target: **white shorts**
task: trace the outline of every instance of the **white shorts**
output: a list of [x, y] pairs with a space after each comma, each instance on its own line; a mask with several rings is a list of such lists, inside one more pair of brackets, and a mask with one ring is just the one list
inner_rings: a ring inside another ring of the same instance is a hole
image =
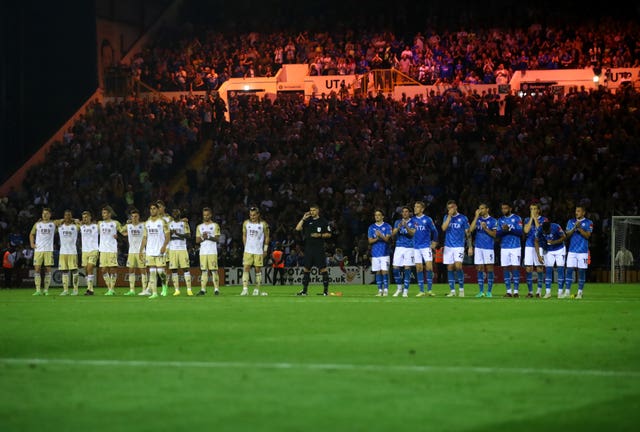
[[584, 253], [568, 252], [566, 260], [566, 268], [571, 268], [588, 269], [588, 253]]
[[382, 271], [388, 271], [389, 269], [390, 257], [388, 256], [383, 256], [381, 257], [373, 257], [371, 258], [372, 268], [371, 268], [373, 272]]
[[393, 259], [393, 267], [407, 267], [415, 265], [414, 256], [414, 249], [405, 247], [396, 247], [394, 252]]
[[544, 263], [545, 267], [552, 267], [555, 265], [558, 267], [564, 267], [565, 263], [565, 253], [566, 249], [564, 248], [554, 251], [548, 251], [543, 255]]
[[433, 252], [431, 248], [422, 248], [418, 249], [414, 249], [414, 260], [415, 264], [420, 265], [424, 262], [424, 263], [433, 261]]
[[510, 248], [508, 249], [501, 249], [500, 254], [501, 252], [501, 257], [500, 261], [502, 267], [509, 266], [520, 266], [521, 258], [521, 248]]
[[449, 247], [445, 246], [443, 252], [443, 264], [447, 265], [449, 264], [453, 264], [456, 262], [463, 262], [464, 258], [464, 247]]
[[474, 250], [474, 264], [477, 265], [494, 264], [495, 261], [494, 252], [493, 250], [476, 248]]
[[[525, 248], [525, 252], [524, 265], [527, 266], [542, 266], [543, 264], [538, 259], [538, 257], [535, 251], [535, 247], [531, 246], [526, 246]], [[543, 253], [543, 249], [539, 248], [540, 255], [544, 254]]]

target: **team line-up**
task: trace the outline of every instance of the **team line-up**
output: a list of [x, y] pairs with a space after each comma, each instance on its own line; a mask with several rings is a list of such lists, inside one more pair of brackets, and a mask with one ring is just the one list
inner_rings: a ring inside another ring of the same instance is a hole
[[[59, 237], [59, 269], [62, 273], [62, 295], [78, 295], [78, 237], [80, 237], [82, 266], [87, 273], [87, 289], [84, 295], [93, 295], [95, 282], [94, 270], [99, 264], [107, 289], [105, 295], [114, 295], [117, 273], [118, 234], [128, 238], [129, 296], [140, 295], [153, 299], [168, 295], [168, 267], [174, 288], [173, 296], [180, 295], [180, 273], [184, 279], [188, 296], [193, 295], [187, 241], [191, 236], [189, 224], [176, 209], [169, 217], [161, 200], [149, 205], [149, 218], [143, 223], [138, 210], [131, 210], [126, 225], [112, 218], [115, 212], [108, 204], [101, 209], [102, 220], [94, 221], [90, 212], [83, 212], [81, 220], [74, 219], [71, 211], [65, 211], [63, 219], [53, 220], [51, 210], [43, 209], [41, 219], [35, 223], [30, 233], [31, 246], [34, 250], [35, 295], [47, 295], [51, 280], [55, 232]], [[480, 203], [471, 224], [466, 216], [458, 212], [456, 201], [450, 200], [441, 227], [444, 237], [443, 262], [446, 266], [449, 291], [447, 297], [464, 296], [464, 274], [462, 268], [465, 251], [473, 258], [477, 273], [479, 291], [475, 297], [491, 297], [494, 283], [495, 245], [500, 246], [500, 264], [503, 268], [506, 297], [519, 297], [520, 270], [523, 240], [528, 297], [551, 298], [554, 267], [557, 273], [557, 298], [582, 298], [589, 258], [588, 244], [593, 228], [593, 222], [585, 217], [586, 209], [582, 206], [576, 206], [575, 217], [567, 222], [565, 229], [540, 214], [540, 206], [536, 203], [530, 205], [530, 216], [523, 219], [515, 213], [509, 203], [501, 203], [502, 216], [497, 219], [491, 216], [487, 204]], [[389, 271], [391, 267], [397, 287], [394, 297], [407, 297], [413, 268], [416, 274], [419, 290], [416, 296], [433, 296], [433, 251], [438, 243], [438, 231], [432, 218], [424, 213], [425, 203], [417, 200], [412, 208], [403, 206], [400, 217], [392, 226], [385, 221], [382, 210], [374, 210], [374, 222], [368, 227], [368, 240], [371, 250], [371, 269], [375, 274], [379, 297], [389, 294]], [[332, 236], [330, 223], [320, 215], [319, 207], [313, 204], [294, 228], [303, 235], [305, 252], [302, 289], [297, 295], [306, 297], [312, 268], [317, 267], [322, 278], [323, 295], [328, 295], [329, 278], [323, 242]], [[258, 208], [252, 206], [242, 228], [243, 256], [242, 296], [249, 295], [249, 272], [253, 266], [255, 272], [253, 295], [260, 295], [263, 267], [269, 244], [269, 224], [262, 219]], [[212, 209], [203, 208], [202, 221], [196, 228], [195, 240], [198, 245], [201, 275], [199, 295], [205, 295], [210, 275], [215, 295], [219, 295], [217, 244], [220, 234], [220, 226], [212, 220]], [[142, 291], [136, 294], [136, 273], [141, 277]], [[575, 296], [570, 293], [576, 274], [578, 289]], [[537, 271], [537, 293], [533, 293], [533, 273]], [[542, 296], [542, 280], [546, 293]], [[158, 279], [162, 289], [158, 294]]]

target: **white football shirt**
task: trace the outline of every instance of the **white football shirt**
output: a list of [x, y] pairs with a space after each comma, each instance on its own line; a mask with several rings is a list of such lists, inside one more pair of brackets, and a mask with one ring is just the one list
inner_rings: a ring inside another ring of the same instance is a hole
[[81, 247], [82, 252], [90, 252], [97, 251], [99, 247], [99, 231], [98, 227], [96, 223], [85, 225], [81, 225], [80, 231], [81, 235]]
[[212, 240], [204, 240], [203, 234], [206, 233], [209, 238], [219, 236], [220, 234], [220, 228], [218, 224], [214, 222], [206, 223], [199, 224], [196, 230], [196, 235], [202, 238], [203, 240], [200, 244], [200, 255], [217, 255], [217, 243]]
[[58, 233], [60, 241], [60, 249], [59, 253], [62, 255], [77, 255], [77, 240], [79, 231], [77, 224], [71, 223], [73, 224], [61, 224], [58, 228]]

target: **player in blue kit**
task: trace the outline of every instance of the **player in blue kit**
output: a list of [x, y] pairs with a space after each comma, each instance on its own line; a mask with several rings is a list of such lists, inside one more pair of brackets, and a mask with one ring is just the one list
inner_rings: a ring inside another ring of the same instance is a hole
[[477, 272], [479, 292], [476, 296], [478, 298], [485, 297], [484, 289], [485, 273], [487, 278], [487, 290], [486, 297], [491, 298], [494, 279], [494, 269], [495, 257], [494, 246], [497, 233], [497, 220], [489, 215], [489, 208], [486, 203], [481, 203], [475, 213], [475, 216], [470, 225], [470, 233], [475, 233], [475, 239], [471, 253], [473, 254]]
[[[565, 255], [566, 249], [564, 243], [566, 236], [562, 228], [558, 224], [545, 221], [542, 225], [535, 238], [534, 243], [540, 262], [544, 262], [545, 268], [545, 286], [546, 292], [544, 298], [546, 299], [551, 298], [551, 286], [553, 278], [553, 269], [555, 264], [557, 270], [558, 294], [559, 299], [564, 298], [563, 292], [563, 288], [565, 276], [564, 268], [565, 264]], [[540, 252], [540, 247], [543, 251], [542, 255]]]
[[543, 263], [538, 261], [538, 255], [535, 250], [534, 243], [536, 234], [543, 222], [548, 221], [546, 217], [541, 215], [540, 205], [537, 203], [530, 204], [530, 217], [525, 218], [523, 231], [526, 237], [525, 242], [525, 253], [524, 262], [526, 274], [526, 280], [528, 291], [527, 298], [533, 297], [533, 271], [537, 271], [537, 286], [536, 297], [541, 297], [542, 283], [544, 276], [544, 267]]
[[566, 234], [569, 239], [569, 245], [566, 266], [566, 273], [564, 297], [571, 297], [571, 286], [574, 280], [574, 268], [577, 272], [578, 280], [578, 290], [575, 299], [581, 299], [583, 294], [583, 290], [586, 280], [586, 271], [588, 267], [589, 255], [589, 240], [593, 231], [593, 222], [585, 217], [586, 211], [585, 207], [581, 206], [577, 206], [575, 210], [575, 217], [569, 220], [566, 227]]
[[[437, 245], [438, 233], [432, 218], [424, 214], [425, 203], [421, 201], [416, 201], [414, 205], [414, 215], [411, 220], [411, 224], [407, 228], [408, 232], [413, 236], [414, 258], [416, 269], [416, 275], [419, 287], [419, 291], [416, 296], [421, 297], [426, 295], [431, 296], [435, 296], [432, 291], [433, 275], [433, 251]], [[424, 270], [425, 266], [427, 271], [427, 294], [424, 290]]]
[[371, 255], [372, 271], [376, 273], [376, 281], [378, 289], [378, 296], [388, 296], [389, 277], [388, 273], [390, 262], [390, 251], [389, 244], [391, 240], [392, 227], [384, 221], [384, 216], [381, 210], [377, 209], [374, 212], [374, 218], [375, 222], [369, 226], [368, 233], [368, 240], [371, 247]]
[[413, 244], [413, 237], [409, 231], [413, 226], [411, 219], [411, 211], [408, 206], [403, 206], [401, 212], [401, 218], [395, 221], [391, 236], [395, 238], [395, 248], [392, 261], [394, 279], [397, 285], [397, 289], [393, 296], [397, 298], [400, 294], [404, 297], [408, 297], [412, 269], [415, 265], [414, 249]]
[[442, 230], [445, 236], [443, 258], [443, 263], [447, 266], [448, 282], [450, 291], [447, 297], [452, 297], [456, 296], [455, 287], [455, 282], [457, 278], [459, 289], [459, 296], [464, 298], [464, 274], [462, 268], [462, 264], [464, 257], [464, 252], [465, 240], [470, 237], [470, 226], [466, 216], [458, 212], [457, 203], [453, 200], [447, 201], [447, 213], [443, 219]]
[[[523, 226], [522, 219], [517, 215], [513, 213], [510, 203], [503, 202], [501, 205], [502, 216], [498, 219], [498, 229], [497, 234], [500, 239], [501, 252], [501, 265], [504, 269], [504, 280], [506, 288], [506, 292], [505, 297], [519, 297], [519, 270], [521, 262], [521, 240], [523, 232]], [[513, 285], [513, 295], [512, 292], [512, 283]]]

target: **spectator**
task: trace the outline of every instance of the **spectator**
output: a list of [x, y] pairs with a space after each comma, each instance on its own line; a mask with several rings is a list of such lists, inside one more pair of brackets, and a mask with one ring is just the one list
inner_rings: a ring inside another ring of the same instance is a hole
[[13, 246], [10, 245], [2, 250], [2, 260], [4, 279], [4, 283], [3, 287], [8, 288], [12, 287], [14, 282], [13, 278], [14, 270], [17, 260], [17, 254]]
[[618, 251], [615, 256], [614, 261], [616, 268], [617, 272], [617, 276], [616, 280], [620, 282], [628, 282], [629, 280], [628, 273], [630, 269], [632, 269], [634, 262], [634, 257], [631, 251], [629, 250], [623, 245]]

